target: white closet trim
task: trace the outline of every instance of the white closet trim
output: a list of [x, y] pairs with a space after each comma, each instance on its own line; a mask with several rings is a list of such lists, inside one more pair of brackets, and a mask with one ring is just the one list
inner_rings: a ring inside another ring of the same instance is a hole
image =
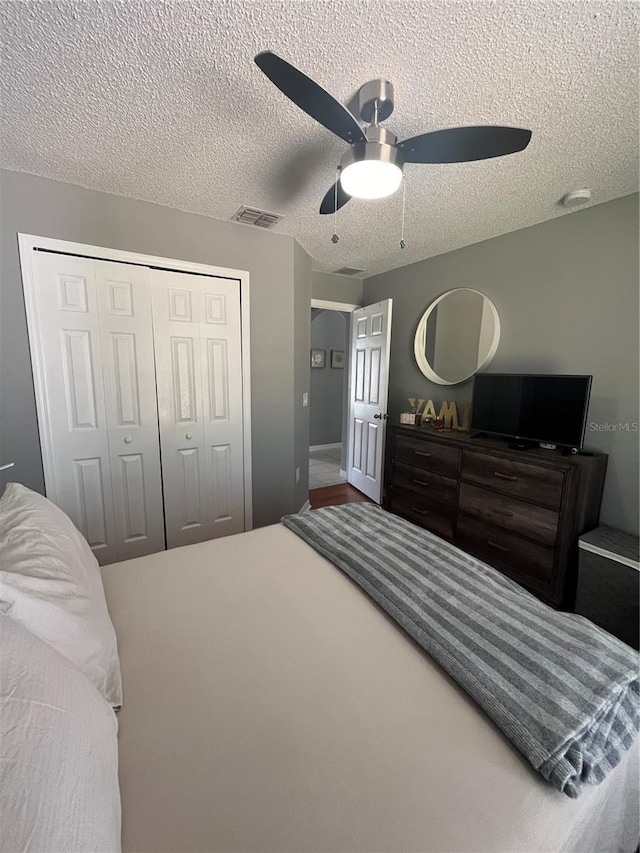
[[[46, 249], [54, 252], [71, 254], [103, 260], [136, 264], [144, 266], [159, 267], [180, 272], [195, 273], [239, 280], [241, 289], [242, 373], [244, 480], [244, 510], [245, 530], [251, 530], [253, 525], [252, 510], [251, 408], [250, 347], [250, 273], [245, 270], [238, 270], [130, 252], [51, 238], [19, 233], [18, 240], [28, 325], [32, 328], [38, 328], [38, 316], [36, 300], [35, 272], [33, 266], [33, 254], [35, 249]], [[44, 355], [37, 336], [30, 336], [35, 392], [39, 409], [48, 411], [45, 389], [43, 366]], [[54, 481], [54, 475], [48, 463], [52, 458], [53, 438], [40, 423], [40, 437], [46, 451], [43, 455], [45, 483]]]

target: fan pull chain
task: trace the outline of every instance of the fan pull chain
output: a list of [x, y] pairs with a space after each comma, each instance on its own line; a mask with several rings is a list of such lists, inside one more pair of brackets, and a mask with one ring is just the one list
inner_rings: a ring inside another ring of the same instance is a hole
[[405, 230], [405, 217], [406, 195], [406, 181], [403, 175], [402, 184], [403, 184], [402, 203], [402, 209], [401, 232], [401, 237], [399, 245], [401, 250], [404, 250], [406, 247], [406, 242], [404, 238]]
[[338, 230], [338, 183], [340, 171], [339, 167], [336, 171], [336, 176], [334, 198], [334, 233], [331, 238], [331, 242], [336, 245], [339, 241]]

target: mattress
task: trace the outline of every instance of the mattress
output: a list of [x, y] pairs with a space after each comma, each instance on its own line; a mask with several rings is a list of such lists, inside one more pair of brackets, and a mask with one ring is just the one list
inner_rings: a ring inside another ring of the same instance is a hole
[[124, 851], [421, 851], [466, 851], [500, 853], [635, 851], [638, 831], [638, 755], [633, 749], [602, 785], [589, 787], [577, 801], [567, 798], [542, 780], [477, 706], [345, 575], [282, 525], [267, 528], [104, 567], [105, 592], [118, 638], [124, 685], [124, 704], [119, 716], [120, 769]]

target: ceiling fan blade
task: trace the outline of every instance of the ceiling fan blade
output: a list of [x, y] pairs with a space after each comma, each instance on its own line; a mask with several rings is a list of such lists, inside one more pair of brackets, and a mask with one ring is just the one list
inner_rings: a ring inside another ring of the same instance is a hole
[[445, 129], [416, 136], [398, 143], [397, 147], [402, 151], [405, 162], [412, 163], [454, 163], [481, 160], [498, 157], [521, 151], [527, 147], [532, 135], [530, 130], [510, 127], [492, 126], [471, 126]]
[[363, 131], [351, 112], [315, 82], [284, 60], [269, 50], [258, 54], [253, 60], [264, 73], [284, 94], [306, 113], [329, 130], [350, 144], [366, 141]]
[[325, 195], [322, 201], [319, 212], [324, 215], [333, 213], [345, 205], [352, 197], [343, 190], [339, 180], [337, 183], [337, 206], [336, 203], [336, 183], [334, 183]]

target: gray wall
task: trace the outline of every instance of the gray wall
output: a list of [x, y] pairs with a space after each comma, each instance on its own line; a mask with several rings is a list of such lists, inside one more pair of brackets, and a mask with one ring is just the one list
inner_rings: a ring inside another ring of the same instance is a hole
[[301, 323], [304, 304], [308, 330], [310, 263], [292, 238], [155, 205], [4, 170], [0, 176], [0, 460], [16, 460], [16, 466], [0, 482], [0, 487], [13, 478], [38, 491], [44, 490], [18, 253], [17, 232], [21, 232], [118, 249], [250, 271], [251, 315], [252, 444], [254, 524], [258, 526], [278, 521], [283, 514], [299, 509], [301, 503], [294, 479], [295, 466], [301, 463], [303, 446], [307, 448], [306, 419], [291, 402], [301, 400], [299, 392], [305, 383], [303, 362], [295, 359], [296, 350], [308, 350], [308, 333], [301, 324], [294, 340], [294, 322]]
[[311, 348], [326, 350], [326, 363], [324, 369], [316, 368], [310, 370], [310, 417], [309, 442], [311, 446], [342, 442], [344, 388], [346, 377], [346, 369], [331, 368], [331, 349], [337, 349], [346, 352], [349, 315], [337, 311], [312, 309], [311, 326]]
[[362, 305], [363, 285], [363, 280], [329, 273], [312, 272], [312, 290], [311, 295], [313, 299], [320, 299], [328, 301], [343, 302], [349, 304]]
[[[593, 374], [594, 378], [588, 422], [610, 424], [638, 422], [638, 347], [639, 249], [638, 194], [634, 194], [370, 278], [364, 281], [364, 304], [393, 297], [393, 324], [390, 363], [390, 416], [393, 423], [407, 406], [407, 397], [471, 400], [471, 382], [451, 387], [435, 386], [420, 373], [413, 359], [413, 341], [419, 317], [434, 298], [456, 287], [474, 287], [493, 299], [501, 319], [502, 335], [498, 352], [488, 371]], [[585, 446], [610, 454], [601, 520], [626, 531], [638, 532], [638, 433], [616, 430], [597, 432], [587, 428]]]

